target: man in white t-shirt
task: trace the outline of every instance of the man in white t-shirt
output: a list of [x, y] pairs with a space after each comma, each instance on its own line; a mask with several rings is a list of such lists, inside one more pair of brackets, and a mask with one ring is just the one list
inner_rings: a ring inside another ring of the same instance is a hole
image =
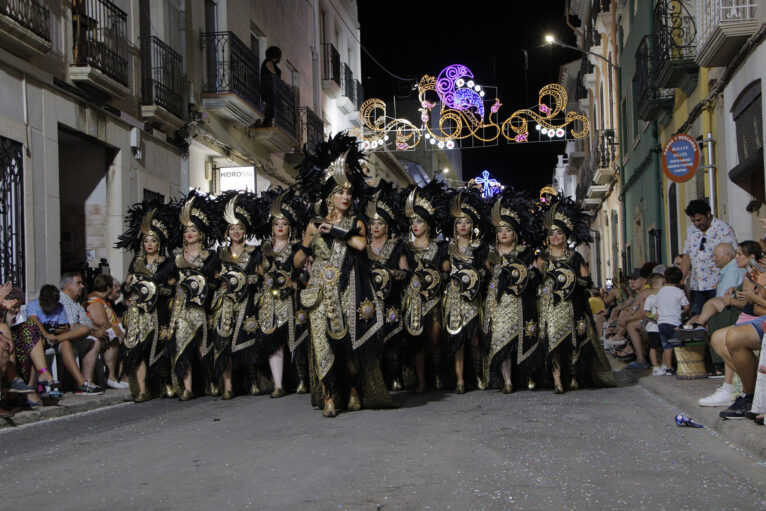
[[684, 290], [680, 287], [684, 277], [682, 270], [675, 267], [666, 268], [665, 277], [666, 285], [661, 288], [657, 295], [655, 305], [657, 312], [657, 321], [663, 353], [663, 365], [667, 368], [667, 372], [672, 374], [672, 366], [673, 348], [677, 343], [671, 342], [677, 329], [682, 325], [682, 314], [690, 309], [690, 305]]
[[653, 273], [649, 278], [649, 283], [651, 290], [644, 303], [644, 309], [647, 320], [645, 330], [649, 339], [650, 355], [654, 376], [667, 375], [667, 367], [661, 364], [661, 357], [662, 347], [657, 320], [656, 302], [657, 296], [660, 290], [665, 284], [664, 274], [660, 273]]

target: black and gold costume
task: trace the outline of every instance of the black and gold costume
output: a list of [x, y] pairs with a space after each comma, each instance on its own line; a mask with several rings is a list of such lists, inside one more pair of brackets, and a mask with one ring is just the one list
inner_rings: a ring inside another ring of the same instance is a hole
[[[585, 261], [578, 252], [565, 247], [562, 256], [555, 257], [547, 249], [542, 252], [541, 271], [544, 277], [538, 290], [539, 302], [540, 329], [547, 345], [547, 352], [550, 363], [561, 367], [561, 380], [563, 384], [576, 389], [581, 383], [596, 386], [614, 386], [614, 381], [610, 366], [597, 335], [594, 321], [588, 302], [588, 290], [590, 286], [590, 277], [582, 277], [581, 268], [585, 267]], [[560, 229], [564, 234], [568, 242], [580, 243], [591, 241], [587, 222], [581, 209], [569, 198], [555, 199], [545, 211], [545, 228], [546, 236], [552, 229]]]
[[[121, 357], [123, 375], [134, 375], [142, 361], [146, 363], [146, 381], [156, 388], [167, 380], [167, 342], [170, 289], [167, 284], [172, 260], [164, 255], [172, 238], [171, 233], [177, 221], [177, 204], [166, 204], [162, 205], [141, 203], [130, 208], [127, 219], [129, 229], [118, 238], [117, 248], [131, 249], [136, 253], [129, 266], [125, 286], [128, 307], [123, 320], [126, 332], [122, 345]], [[148, 262], [143, 246], [145, 236], [152, 236], [158, 242], [158, 255], [154, 261]], [[138, 398], [138, 389], [132, 388], [133, 396]]]

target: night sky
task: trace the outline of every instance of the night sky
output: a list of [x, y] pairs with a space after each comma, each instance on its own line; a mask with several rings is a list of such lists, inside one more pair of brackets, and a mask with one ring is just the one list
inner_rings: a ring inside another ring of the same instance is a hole
[[[553, 32], [560, 41], [574, 45], [576, 38], [564, 19], [564, 0], [543, 0], [503, 2], [442, 0], [438, 1], [402, 0], [377, 1], [358, 0], [362, 45], [390, 72], [401, 77], [418, 79], [425, 74], [436, 76], [446, 66], [459, 63], [471, 68], [478, 84], [498, 86], [497, 94], [503, 105], [500, 111], [500, 123], [517, 109], [537, 105], [537, 92], [544, 85], [557, 81], [560, 65], [579, 58], [581, 54], [575, 51], [544, 44], [544, 34]], [[549, 183], [559, 154], [564, 150], [565, 142], [509, 144], [501, 137], [496, 147], [463, 150], [463, 178], [467, 180], [478, 175], [486, 169], [503, 184], [535, 192]], [[388, 102], [395, 96], [407, 96], [414, 82], [401, 82], [388, 75], [363, 50], [362, 61], [365, 98], [377, 97]], [[529, 56], [525, 83], [524, 48]], [[420, 119], [409, 119], [419, 126]]]

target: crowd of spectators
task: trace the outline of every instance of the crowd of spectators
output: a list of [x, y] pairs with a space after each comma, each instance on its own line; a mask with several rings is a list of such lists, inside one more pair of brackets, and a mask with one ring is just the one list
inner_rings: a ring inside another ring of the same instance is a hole
[[[120, 380], [119, 351], [124, 332], [121, 322], [124, 311], [120, 282], [104, 272], [96, 276], [86, 296], [84, 278], [78, 273], [70, 272], [62, 275], [59, 286], [47, 284], [41, 287], [37, 298], [26, 303], [24, 291], [7, 283], [0, 288], [0, 309], [2, 313], [0, 324], [0, 380], [2, 384], [2, 399], [0, 403], [0, 418], [12, 416], [15, 410], [42, 406], [60, 399], [64, 390], [72, 390], [75, 395], [95, 395], [103, 393], [104, 387], [127, 388], [128, 384]], [[63, 370], [55, 372], [62, 382], [56, 381], [51, 366], [60, 362]]]
[[[671, 267], [650, 263], [635, 269], [609, 289], [594, 293], [591, 303], [598, 329], [607, 350], [615, 357], [622, 360], [630, 370], [650, 370], [653, 376], [675, 375], [680, 362], [674, 355], [690, 346], [705, 344], [705, 374], [695, 376], [723, 378], [722, 384], [714, 393], [699, 400], [699, 406], [721, 407], [720, 417], [727, 419], [749, 418], [762, 425], [766, 408], [766, 378], [757, 386], [758, 374], [766, 375], [766, 364], [759, 362], [758, 353], [763, 348], [766, 323], [766, 242], [750, 240], [738, 242], [732, 227], [713, 216], [707, 201], [693, 199], [684, 210], [692, 224], [687, 231], [682, 254], [674, 257]], [[741, 391], [735, 391], [735, 376], [739, 376]]]

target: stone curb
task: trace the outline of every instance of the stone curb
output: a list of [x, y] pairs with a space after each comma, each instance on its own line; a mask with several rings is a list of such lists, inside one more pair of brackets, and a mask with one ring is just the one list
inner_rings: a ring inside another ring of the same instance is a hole
[[43, 406], [31, 410], [25, 409], [21, 411], [17, 410], [13, 417], [5, 419], [0, 419], [0, 429], [8, 428], [43, 421], [49, 419], [66, 416], [124, 403], [131, 400], [129, 389], [107, 389], [104, 394], [93, 396], [81, 396], [70, 393], [66, 393], [62, 399], [55, 405]]
[[723, 378], [677, 379], [673, 376], [652, 376], [650, 370], [635, 370], [625, 369], [623, 364], [609, 357], [620, 385], [636, 384], [659, 397], [677, 409], [676, 413], [683, 413], [705, 427], [717, 433], [726, 441], [756, 457], [766, 460], [766, 427], [756, 425], [753, 421], [745, 419], [739, 420], [725, 420], [719, 417], [719, 412], [725, 409], [724, 407], [703, 407], [698, 405], [698, 400], [713, 393], [723, 382]]

